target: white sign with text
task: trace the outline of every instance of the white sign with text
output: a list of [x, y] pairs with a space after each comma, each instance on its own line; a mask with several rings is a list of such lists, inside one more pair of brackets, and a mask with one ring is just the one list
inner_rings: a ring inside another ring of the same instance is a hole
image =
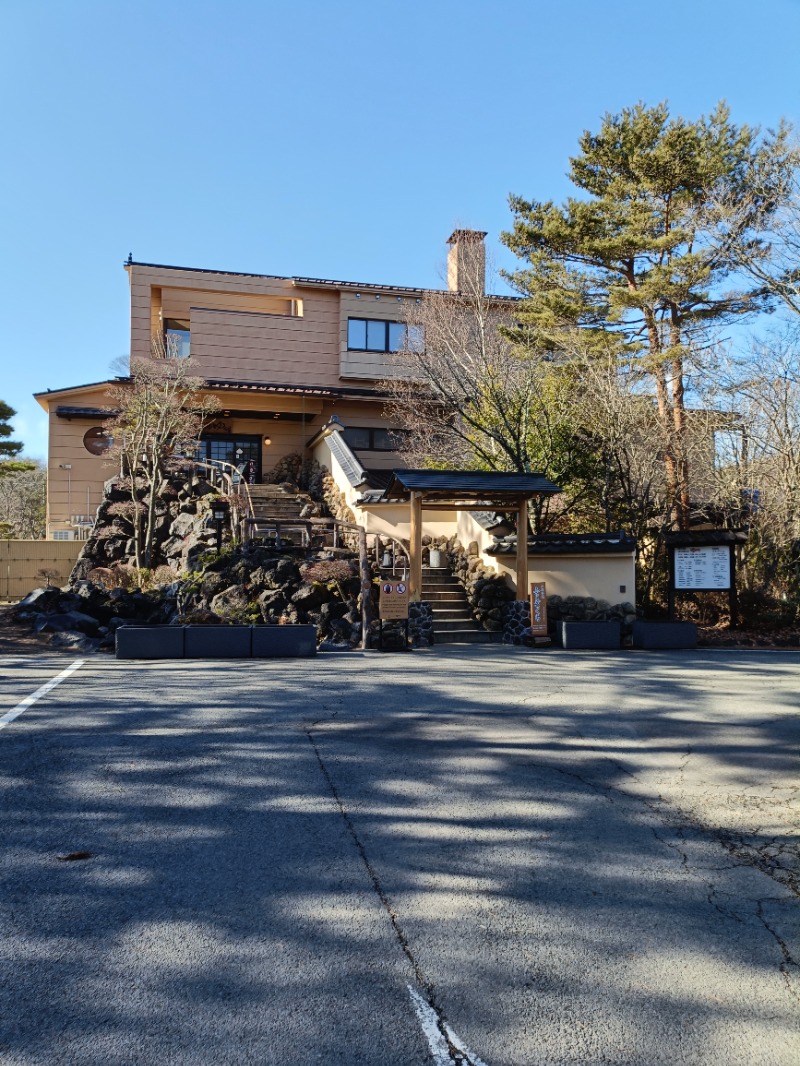
[[675, 588], [679, 590], [728, 590], [731, 586], [730, 549], [726, 546], [714, 546], [674, 548]]

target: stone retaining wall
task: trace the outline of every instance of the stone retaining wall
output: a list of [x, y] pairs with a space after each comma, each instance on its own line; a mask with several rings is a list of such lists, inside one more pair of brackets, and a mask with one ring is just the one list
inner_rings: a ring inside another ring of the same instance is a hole
[[[549, 636], [559, 643], [560, 622], [616, 621], [620, 623], [623, 642], [631, 636], [637, 615], [633, 604], [626, 602], [613, 605], [603, 600], [587, 597], [553, 595], [547, 598]], [[503, 633], [503, 643], [532, 646], [533, 640], [530, 631], [530, 601], [515, 601], [508, 604]]]

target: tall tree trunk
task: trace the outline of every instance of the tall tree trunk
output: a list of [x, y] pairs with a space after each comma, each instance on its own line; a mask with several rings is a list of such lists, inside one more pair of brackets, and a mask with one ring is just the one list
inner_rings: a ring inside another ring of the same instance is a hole
[[684, 372], [680, 314], [677, 306], [673, 303], [670, 308], [670, 338], [672, 350], [672, 399], [677, 486], [677, 507], [678, 529], [684, 531], [689, 529], [691, 511], [689, 481], [689, 466], [687, 452], [687, 424], [685, 404]]
[[658, 323], [652, 308], [644, 307], [644, 315], [648, 337], [650, 357], [652, 361], [652, 373], [655, 383], [659, 426], [661, 433], [667, 498], [673, 526], [680, 529], [679, 486], [679, 470], [675, 452], [675, 436], [674, 413], [669, 393], [663, 359], [663, 347]]

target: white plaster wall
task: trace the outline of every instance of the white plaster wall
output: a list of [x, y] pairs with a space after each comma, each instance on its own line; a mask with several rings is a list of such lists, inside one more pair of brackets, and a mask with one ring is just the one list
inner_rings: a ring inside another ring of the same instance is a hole
[[[547, 595], [594, 597], [612, 603], [629, 602], [635, 605], [635, 563], [632, 555], [601, 555], [597, 554], [566, 556], [529, 556], [529, 582], [542, 581], [546, 583]], [[509, 575], [511, 582], [515, 583], [515, 566], [513, 557], [505, 556], [500, 559], [500, 572]]]
[[466, 549], [471, 541], [475, 541], [478, 545], [481, 562], [489, 569], [501, 574], [501, 562], [494, 556], [484, 554], [486, 549], [494, 543], [495, 537], [476, 521], [471, 512], [465, 511], [459, 511], [457, 517], [457, 536], [462, 545]]

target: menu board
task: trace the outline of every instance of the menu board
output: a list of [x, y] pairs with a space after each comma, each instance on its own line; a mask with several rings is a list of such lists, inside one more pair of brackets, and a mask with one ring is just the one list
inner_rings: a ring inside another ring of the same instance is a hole
[[726, 590], [731, 588], [730, 549], [726, 546], [687, 547], [674, 549], [674, 562], [675, 588], [679, 590]]

